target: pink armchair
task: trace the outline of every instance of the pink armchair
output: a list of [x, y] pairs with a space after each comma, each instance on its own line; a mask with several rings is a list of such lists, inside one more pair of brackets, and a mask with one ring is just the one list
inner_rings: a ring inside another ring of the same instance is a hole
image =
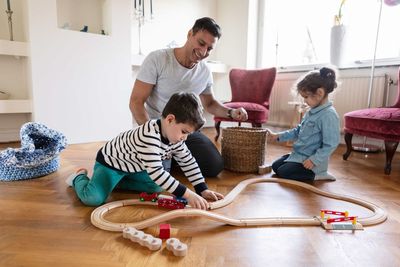
[[397, 76], [399, 76], [398, 87], [398, 93], [397, 100], [394, 106], [388, 107], [363, 109], [349, 112], [344, 115], [344, 123], [345, 141], [347, 146], [347, 150], [343, 156], [343, 160], [347, 160], [352, 150], [352, 138], [353, 134], [385, 140], [386, 162], [384, 170], [385, 174], [391, 174], [391, 163], [400, 140], [400, 68]]
[[[269, 104], [269, 100], [276, 76], [276, 68], [268, 68], [266, 69], [253, 70], [237, 69], [232, 69], [229, 74], [229, 79], [231, 87], [232, 97], [231, 101], [224, 103], [226, 107], [235, 109], [241, 107], [242, 107], [248, 112], [248, 119], [246, 122], [252, 123], [252, 127], [260, 127], [268, 120]], [[237, 120], [219, 117], [214, 117], [215, 126], [217, 133], [215, 140], [218, 140], [220, 133], [220, 125], [222, 121], [235, 121]]]

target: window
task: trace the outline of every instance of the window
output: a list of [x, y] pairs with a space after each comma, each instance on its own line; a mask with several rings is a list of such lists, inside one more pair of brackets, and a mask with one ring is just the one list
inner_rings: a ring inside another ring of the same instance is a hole
[[[263, 36], [262, 45], [262, 65], [269, 65], [283, 67], [304, 65], [325, 64], [330, 62], [330, 39], [331, 29], [334, 24], [334, 17], [339, 11], [341, 0], [288, 0], [284, 1], [278, 0], [265, 0]], [[374, 54], [379, 12], [381, 2], [377, 0], [346, 0], [342, 8], [342, 22], [346, 29], [346, 35], [344, 45], [344, 65], [352, 65], [366, 63], [370, 65]], [[394, 6], [389, 6], [383, 3], [380, 24], [379, 36], [376, 57], [378, 63], [395, 59], [400, 63], [400, 36], [397, 31], [400, 24], [400, 5]]]

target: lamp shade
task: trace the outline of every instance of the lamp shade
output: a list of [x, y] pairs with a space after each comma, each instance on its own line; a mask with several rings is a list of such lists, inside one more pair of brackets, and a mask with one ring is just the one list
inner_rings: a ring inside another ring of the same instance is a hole
[[389, 6], [394, 6], [400, 4], [400, 0], [384, 0], [384, 3]]

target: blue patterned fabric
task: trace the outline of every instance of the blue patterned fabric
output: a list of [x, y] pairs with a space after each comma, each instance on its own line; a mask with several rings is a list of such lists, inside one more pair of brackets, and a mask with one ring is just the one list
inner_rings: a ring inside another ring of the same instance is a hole
[[0, 153], [0, 180], [7, 181], [21, 180], [34, 178], [46, 175], [56, 171], [59, 167], [59, 154], [67, 145], [66, 137], [61, 133], [49, 128], [41, 123], [30, 122], [23, 125], [20, 132], [21, 142], [21, 148], [9, 148], [1, 152]]

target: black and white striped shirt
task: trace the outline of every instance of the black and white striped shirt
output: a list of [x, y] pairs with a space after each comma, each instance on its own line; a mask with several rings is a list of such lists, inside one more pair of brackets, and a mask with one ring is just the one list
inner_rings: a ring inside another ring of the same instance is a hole
[[165, 190], [179, 197], [185, 193], [186, 186], [182, 184], [163, 168], [162, 161], [173, 157], [177, 162], [188, 179], [194, 187], [198, 194], [208, 188], [196, 161], [188, 149], [184, 141], [170, 145], [168, 141], [161, 134], [161, 124], [160, 120], [149, 120], [144, 124], [135, 129], [124, 132], [105, 144], [100, 150], [97, 156], [96, 160], [100, 163], [114, 169], [129, 173], [138, 172], [145, 170], [153, 181]]

